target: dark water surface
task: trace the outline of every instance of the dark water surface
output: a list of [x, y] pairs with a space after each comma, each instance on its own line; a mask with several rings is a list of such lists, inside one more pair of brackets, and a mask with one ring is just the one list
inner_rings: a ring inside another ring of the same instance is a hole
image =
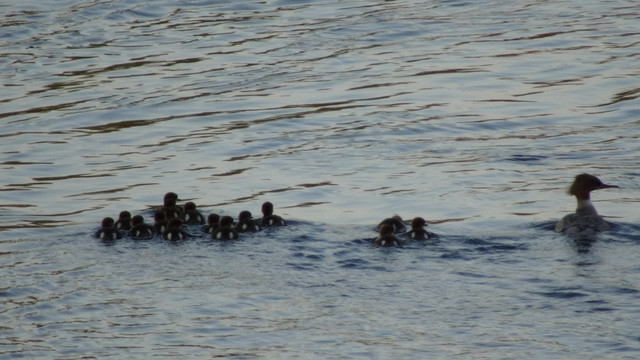
[[[640, 4], [636, 1], [365, 1], [73, 1], [0, 3], [0, 169], [0, 357], [74, 359], [80, 358], [401, 359], [637, 359], [640, 355], [640, 291], [638, 186], [640, 142]], [[245, 208], [258, 215], [262, 201], [272, 201], [291, 226], [244, 236], [241, 241], [221, 245], [200, 235], [182, 244], [124, 239], [108, 246], [91, 237], [102, 218], [126, 210], [144, 215], [148, 222], [166, 191], [176, 191], [184, 201], [194, 200], [204, 213], [236, 214]], [[615, 226], [585, 250], [552, 231], [555, 221], [576, 207], [565, 191], [575, 174], [588, 172], [621, 187], [593, 193], [594, 204]], [[400, 249], [372, 248], [375, 223], [395, 213], [426, 218], [438, 239], [424, 243], [408, 242]]]

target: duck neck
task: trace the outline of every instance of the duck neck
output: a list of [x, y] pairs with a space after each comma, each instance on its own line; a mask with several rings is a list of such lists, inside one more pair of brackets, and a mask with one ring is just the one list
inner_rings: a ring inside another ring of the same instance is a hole
[[598, 214], [593, 204], [591, 203], [590, 198], [588, 193], [587, 192], [586, 196], [576, 196], [577, 202], [577, 207], [576, 212], [578, 215], [589, 216], [597, 216]]

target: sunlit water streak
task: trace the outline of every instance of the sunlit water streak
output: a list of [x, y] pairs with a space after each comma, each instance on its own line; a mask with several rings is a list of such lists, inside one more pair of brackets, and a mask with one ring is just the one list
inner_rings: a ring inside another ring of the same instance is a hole
[[[0, 98], [2, 193], [0, 204], [0, 339], [2, 356], [33, 358], [123, 357], [154, 358], [427, 358], [638, 358], [639, 269], [636, 264], [638, 165], [640, 5], [633, 1], [598, 2], [324, 1], [219, 2], [59, 1], [49, 4], [24, 2], [0, 5]], [[201, 235], [183, 244], [124, 240], [108, 247], [91, 237], [101, 219], [126, 209], [149, 218], [165, 192], [173, 190], [205, 211], [235, 215], [246, 208], [258, 215], [261, 202], [271, 200], [291, 226], [248, 236], [233, 244], [212, 243]], [[574, 175], [587, 171], [621, 187], [594, 193], [595, 206], [616, 226], [585, 251], [552, 230], [554, 222], [576, 206], [565, 190]], [[428, 243], [407, 242], [402, 249], [372, 249], [375, 223], [392, 214], [426, 217], [438, 239]]]

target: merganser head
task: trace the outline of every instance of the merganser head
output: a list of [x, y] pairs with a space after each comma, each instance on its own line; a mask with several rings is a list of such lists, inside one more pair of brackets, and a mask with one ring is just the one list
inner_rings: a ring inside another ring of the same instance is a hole
[[601, 180], [594, 176], [589, 174], [583, 173], [584, 174], [577, 175], [573, 183], [568, 190], [568, 194], [571, 195], [576, 196], [577, 199], [582, 200], [590, 200], [590, 192], [596, 190], [608, 188], [620, 188], [616, 185], [604, 184]]

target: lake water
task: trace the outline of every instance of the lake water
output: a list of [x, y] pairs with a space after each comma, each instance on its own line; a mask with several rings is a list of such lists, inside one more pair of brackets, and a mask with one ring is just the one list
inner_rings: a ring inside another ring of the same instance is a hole
[[[431, 1], [409, 0], [387, 1], [28, 1], [0, 3], [0, 168], [0, 358], [311, 359], [636, 359], [640, 357], [640, 222], [638, 177], [640, 173], [640, 4], [636, 1]], [[102, 218], [128, 210], [149, 220], [167, 191], [176, 191], [183, 201], [195, 201], [203, 212], [236, 215], [243, 209], [259, 215], [262, 202], [271, 200], [290, 226], [244, 236], [234, 243], [216, 243], [201, 235], [177, 245], [158, 239], [104, 244], [92, 237]], [[621, 187], [593, 193], [595, 207], [615, 226], [585, 250], [552, 229], [557, 220], [575, 209], [575, 200], [565, 193], [574, 176], [584, 171]], [[423, 216], [438, 239], [389, 249], [371, 247], [377, 222], [397, 212], [406, 219]]]

